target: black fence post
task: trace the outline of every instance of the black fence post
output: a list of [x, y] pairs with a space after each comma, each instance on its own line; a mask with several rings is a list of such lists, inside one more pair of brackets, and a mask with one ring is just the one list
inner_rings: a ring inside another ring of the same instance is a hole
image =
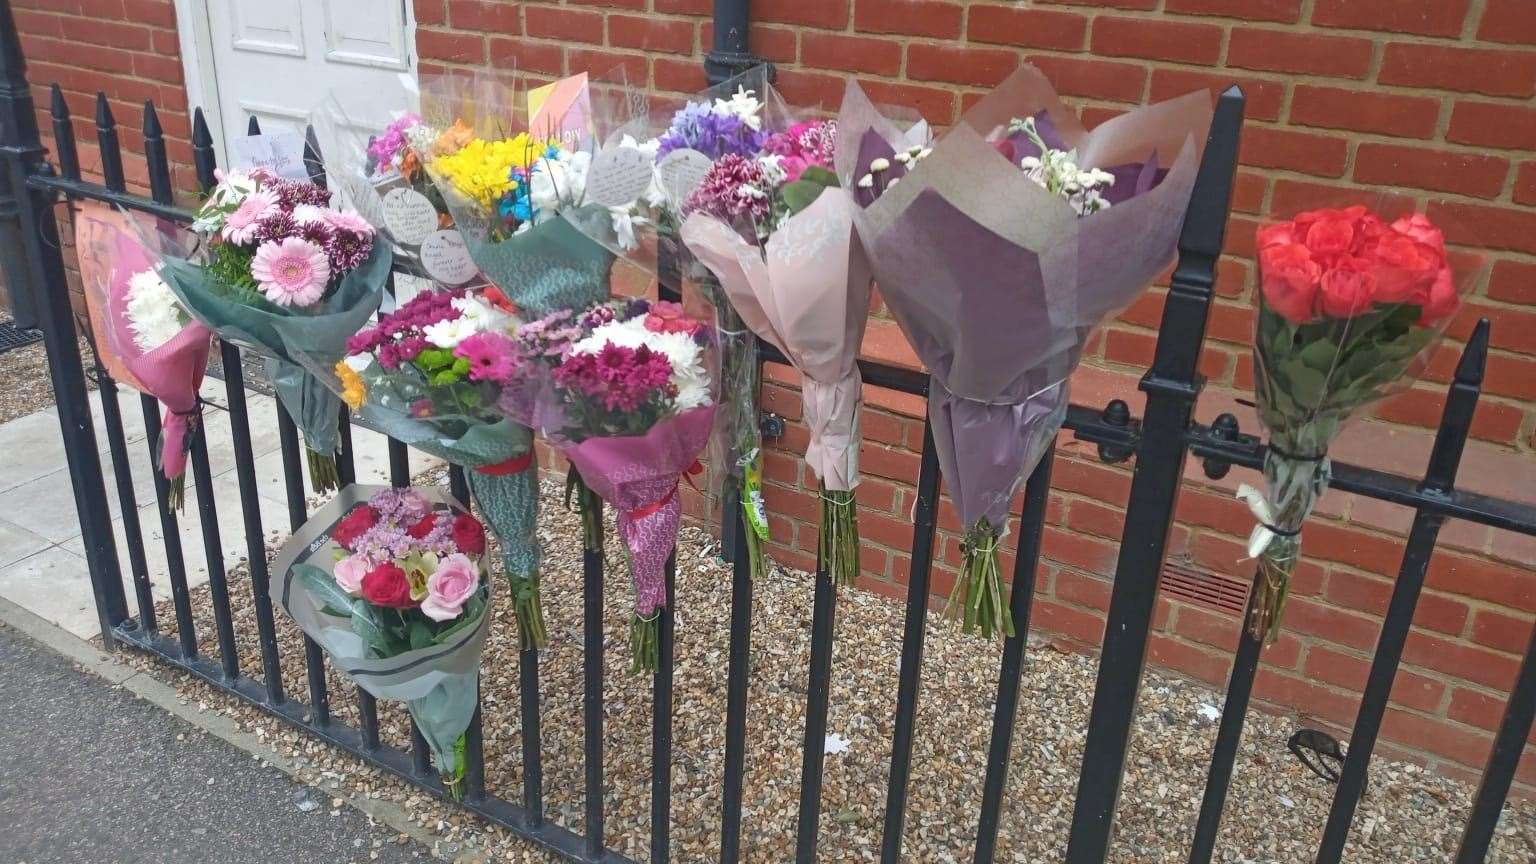
[[1244, 107], [1244, 95], [1234, 86], [1220, 96], [1179, 244], [1179, 262], [1166, 300], [1154, 362], [1139, 386], [1148, 396], [1108, 616], [1067, 854], [1068, 864], [1101, 864], [1106, 859], [1145, 660], [1161, 565], [1165, 559], [1187, 452], [1186, 435], [1203, 381], [1197, 370], [1214, 286], [1216, 262], [1223, 248]]
[[6, 164], [0, 174], [0, 259], [12, 298], [30, 296], [44, 336], [61, 432], [105, 646], [114, 646], [113, 628], [129, 618], [75, 326], [50, 193], [28, 189], [30, 175], [51, 173], [44, 159], [35, 109], [10, 1], [0, 0], [0, 152]]

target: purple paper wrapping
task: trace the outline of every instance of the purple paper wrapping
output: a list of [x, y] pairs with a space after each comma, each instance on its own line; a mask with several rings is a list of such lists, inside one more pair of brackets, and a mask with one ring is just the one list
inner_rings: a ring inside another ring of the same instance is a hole
[[617, 510], [617, 526], [630, 554], [637, 614], [648, 618], [666, 603], [665, 564], [675, 544], [682, 513], [677, 487], [683, 475], [690, 471], [709, 438], [716, 406], [698, 407], [656, 424], [644, 436], [592, 437], [578, 443], [556, 445], [576, 467], [585, 483]]
[[[1064, 383], [1078, 363], [1089, 334], [1104, 317], [1128, 305], [1172, 260], [1212, 113], [1209, 95], [1197, 93], [1130, 112], [1086, 132], [1035, 67], [1024, 65], [967, 113], [923, 160], [856, 214], [855, 221], [886, 303], [935, 380], [929, 407], [941, 465], [964, 524], [971, 527], [984, 518], [1000, 530], [1013, 496], [1061, 424], [1067, 397]], [[1149, 164], [1160, 180], [1143, 192], [1085, 218], [1029, 178], [992, 143], [1007, 136], [1009, 120], [1043, 114], [1083, 168], [1119, 169], [1133, 164], [1138, 181]], [[839, 148], [838, 170], [845, 187], [854, 189], [872, 160], [906, 145], [899, 130], [872, 105], [856, 82], [850, 82], [839, 121], [841, 132], [860, 146]]]

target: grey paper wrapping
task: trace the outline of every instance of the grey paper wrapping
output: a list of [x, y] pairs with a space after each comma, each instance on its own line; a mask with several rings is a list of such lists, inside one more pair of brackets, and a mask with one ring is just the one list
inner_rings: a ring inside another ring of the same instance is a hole
[[[491, 592], [477, 624], [451, 637], [448, 643], [381, 658], [367, 656], [366, 644], [352, 629], [351, 618], [329, 614], [318, 600], [310, 595], [293, 573], [295, 564], [311, 564], [331, 572], [337, 547], [328, 532], [353, 508], [387, 487], [354, 485], [345, 486], [328, 504], [318, 510], [284, 545], [274, 560], [273, 572], [280, 575], [269, 583], [270, 600], [290, 614], [301, 631], [324, 647], [340, 671], [376, 698], [405, 701], [442, 771], [453, 769], [455, 743], [468, 727], [475, 709], [480, 657], [491, 624]], [[419, 486], [416, 490], [435, 502], [458, 506], [443, 489]], [[486, 590], [490, 592], [491, 580], [486, 579]]]
[[856, 362], [867, 321], [870, 293], [870, 265], [853, 228], [854, 203], [844, 189], [828, 188], [809, 207], [787, 220], [760, 249], [720, 220], [698, 213], [682, 224], [681, 237], [695, 256], [713, 271], [747, 327], [780, 349], [804, 375], [802, 387], [805, 418], [811, 438], [804, 458], [828, 490], [849, 491], [858, 486], [859, 410], [862, 399], [862, 384]]
[[345, 356], [347, 338], [358, 331], [378, 309], [393, 257], [385, 243], [375, 243], [365, 263], [345, 276], [335, 290], [311, 312], [287, 312], [269, 304], [251, 305], [233, 297], [201, 266], [185, 259], [169, 258], [161, 263], [160, 274], [193, 316], [210, 327], [221, 338], [268, 358], [268, 373], [286, 410], [303, 431], [306, 444], [316, 454], [331, 455], [339, 449], [338, 421], [343, 403], [325, 383], [306, 371], [301, 363], [328, 369]]
[[[1089, 334], [1104, 317], [1129, 304], [1172, 260], [1212, 113], [1209, 95], [1201, 92], [1137, 110], [1085, 132], [1037, 69], [1026, 64], [975, 106], [934, 147], [929, 156], [854, 217], [884, 299], [935, 380], [929, 408], [941, 464], [964, 523], [972, 526], [984, 517], [995, 527], [1004, 525], [1010, 500], [1061, 421], [1066, 379], [1076, 367]], [[1032, 181], [988, 142], [1014, 118], [1032, 117], [1044, 111], [1085, 168], [1157, 161], [1171, 166], [1162, 180], [1147, 192], [1085, 218]], [[899, 132], [851, 81], [840, 118], [840, 133], [860, 146], [839, 148], [839, 172], [846, 180], [866, 173], [870, 159], [895, 152]]]

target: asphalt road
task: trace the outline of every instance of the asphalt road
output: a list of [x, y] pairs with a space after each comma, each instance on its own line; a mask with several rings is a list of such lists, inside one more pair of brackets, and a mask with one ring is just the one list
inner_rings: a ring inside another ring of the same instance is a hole
[[281, 771], [258, 764], [251, 756], [94, 676], [78, 671], [60, 656], [0, 624], [0, 862], [7, 864], [309, 864], [427, 862], [431, 856], [418, 844], [397, 845], [389, 828], [371, 827], [366, 816], [344, 805], [332, 816], [329, 798], [317, 791], [313, 797]]

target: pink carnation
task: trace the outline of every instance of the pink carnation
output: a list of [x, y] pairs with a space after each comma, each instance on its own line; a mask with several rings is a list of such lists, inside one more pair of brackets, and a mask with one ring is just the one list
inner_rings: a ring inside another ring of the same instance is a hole
[[269, 301], [280, 306], [308, 306], [320, 301], [332, 274], [324, 251], [314, 243], [298, 238], [290, 237], [279, 242], [267, 242], [257, 249], [251, 267], [252, 275]]

